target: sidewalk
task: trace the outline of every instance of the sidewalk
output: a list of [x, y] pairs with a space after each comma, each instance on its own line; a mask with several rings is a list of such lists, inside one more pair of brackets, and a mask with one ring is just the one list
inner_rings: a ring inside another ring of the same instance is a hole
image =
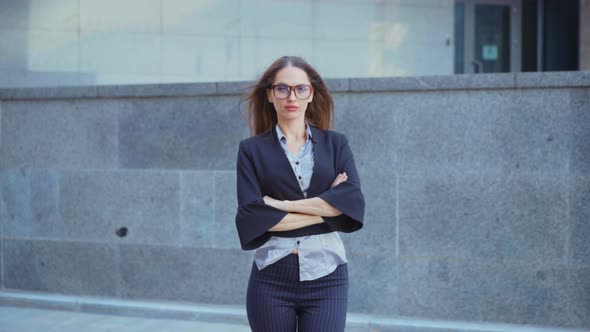
[[171, 331], [180, 332], [204, 332], [208, 331], [227, 332], [246, 332], [251, 330], [246, 326], [223, 323], [208, 323], [193, 321], [118, 316], [43, 309], [37, 309], [0, 306], [0, 332], [95, 332], [104, 332], [108, 331], [119, 332], [167, 332]]
[[65, 311], [0, 306], [0, 332], [117, 332], [206, 332], [210, 331], [221, 332], [250, 332], [248, 326], [224, 323], [209, 323], [193, 321], [118, 316]]
[[[0, 295], [0, 332], [178, 332], [250, 332], [244, 306], [220, 305], [160, 301], [144, 301], [85, 296], [71, 296], [34, 292], [1, 290]], [[432, 320], [408, 317], [380, 317], [350, 312], [347, 316], [346, 332], [590, 332], [590, 330], [480, 322]]]

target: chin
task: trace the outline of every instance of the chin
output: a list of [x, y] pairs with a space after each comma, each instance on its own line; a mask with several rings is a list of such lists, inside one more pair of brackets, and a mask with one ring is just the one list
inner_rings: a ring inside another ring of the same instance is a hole
[[286, 112], [282, 114], [281, 118], [283, 118], [286, 120], [291, 120], [296, 119], [301, 117], [302, 118], [305, 116], [305, 112], [297, 111], [299, 112], [290, 112], [284, 111]]

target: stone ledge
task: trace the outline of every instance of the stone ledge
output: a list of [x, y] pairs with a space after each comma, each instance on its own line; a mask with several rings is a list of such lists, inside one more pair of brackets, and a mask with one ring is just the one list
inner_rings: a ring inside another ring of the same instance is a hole
[[[468, 74], [437, 76], [362, 78], [339, 79], [325, 79], [326, 83], [332, 92], [354, 92], [419, 91], [461, 90], [493, 89], [590, 87], [590, 71], [572, 71], [568, 72], [539, 72], [484, 74]], [[224, 82], [180, 83], [89, 86], [8, 88], [0, 89], [0, 100], [60, 99], [87, 98], [121, 98], [166, 97], [216, 95], [243, 95], [254, 82], [250, 81], [232, 81]]]
[[[1, 290], [0, 295], [0, 306], [5, 306], [62, 310], [76, 312], [106, 314], [117, 316], [125, 316], [172, 319], [231, 324], [248, 325], [245, 308], [242, 306], [201, 304], [176, 302], [127, 300], [103, 297], [77, 296], [6, 290]], [[416, 331], [429, 332], [444, 332], [448, 331], [467, 332], [568, 332], [590, 332], [590, 330], [544, 327], [525, 325], [504, 324], [416, 319], [408, 317], [381, 317], [351, 313], [347, 317], [347, 331], [353, 332], [367, 332], [376, 330], [386, 332]]]

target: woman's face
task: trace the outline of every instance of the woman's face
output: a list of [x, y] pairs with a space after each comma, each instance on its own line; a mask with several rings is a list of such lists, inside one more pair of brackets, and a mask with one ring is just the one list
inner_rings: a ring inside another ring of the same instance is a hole
[[267, 98], [274, 106], [278, 119], [287, 120], [291, 120], [299, 118], [304, 118], [306, 110], [313, 97], [313, 91], [306, 72], [299, 68], [291, 66], [288, 66], [278, 71], [273, 82], [273, 88], [267, 90]]

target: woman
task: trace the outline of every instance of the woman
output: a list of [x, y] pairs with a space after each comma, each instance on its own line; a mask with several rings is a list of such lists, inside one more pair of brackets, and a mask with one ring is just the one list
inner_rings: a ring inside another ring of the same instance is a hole
[[247, 309], [250, 326], [254, 332], [313, 331], [344, 331], [346, 318], [348, 285], [347, 258], [338, 231], [351, 232], [361, 229], [364, 212], [364, 201], [353, 157], [345, 136], [329, 129], [332, 120], [333, 102], [327, 87], [317, 72], [300, 57], [282, 57], [271, 64], [246, 98], [249, 102], [249, 123], [253, 136], [240, 142], [237, 161], [237, 180], [238, 208], [236, 224], [243, 250], [256, 249], [247, 292]]

